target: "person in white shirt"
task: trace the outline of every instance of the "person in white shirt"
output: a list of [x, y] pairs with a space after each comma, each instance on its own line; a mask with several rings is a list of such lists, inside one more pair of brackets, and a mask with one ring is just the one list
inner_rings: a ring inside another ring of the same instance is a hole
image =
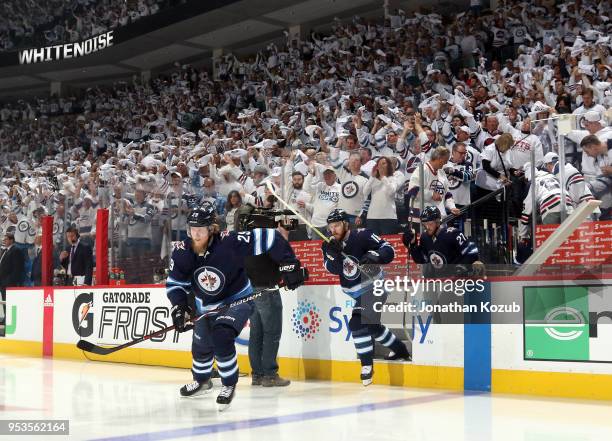
[[449, 161], [444, 168], [446, 174], [449, 182], [449, 189], [453, 196], [455, 203], [458, 208], [469, 205], [471, 200], [470, 189], [470, 185], [474, 177], [473, 167], [471, 163], [467, 158], [468, 153], [467, 146], [462, 142], [457, 142], [453, 144], [451, 156]]
[[228, 193], [226, 204], [226, 213], [225, 217], [226, 227], [225, 229], [228, 231], [236, 231], [237, 215], [237, 211], [242, 205], [242, 198], [240, 194], [237, 190], [233, 190]]
[[[450, 213], [455, 214], [459, 214], [459, 209], [456, 208], [452, 195], [447, 177], [443, 169], [450, 157], [450, 151], [445, 147], [441, 146], [435, 148], [431, 154], [431, 159], [425, 163], [422, 169], [424, 174], [423, 181], [424, 203], [425, 207], [430, 206], [436, 206], [444, 216]], [[415, 220], [419, 220], [421, 208], [421, 198], [420, 194], [421, 188], [421, 169], [420, 167], [415, 170], [410, 179], [408, 187], [406, 206], [410, 206], [409, 199], [414, 199], [412, 206], [412, 213]]]
[[336, 174], [339, 179], [341, 190], [338, 208], [343, 209], [347, 214], [350, 223], [354, 223], [361, 213], [365, 198], [366, 198], [364, 189], [368, 181], [368, 176], [361, 169], [361, 154], [357, 151], [351, 152], [348, 159], [345, 164], [338, 161], [334, 161], [336, 149], [331, 150], [330, 158], [336, 171]]
[[332, 166], [325, 166], [322, 170], [313, 163], [309, 166], [310, 170], [304, 181], [304, 190], [310, 193], [312, 202], [306, 203], [306, 209], [312, 213], [311, 222], [319, 231], [324, 231], [327, 226], [327, 217], [331, 211], [337, 207], [339, 200], [340, 190], [340, 184], [337, 182], [335, 170]]
[[574, 110], [573, 115], [580, 115], [577, 119], [577, 126], [581, 128], [582, 117], [589, 111], [595, 111], [602, 115], [607, 111], [604, 106], [600, 104], [595, 103], [594, 98], [594, 93], [593, 89], [589, 88], [583, 88], [582, 93], [582, 100], [583, 104], [579, 107]]
[[[592, 110], [585, 112], [582, 118], [582, 125], [585, 130], [573, 130], [566, 136], [571, 140], [580, 146], [583, 139], [590, 135], [595, 135], [601, 142], [605, 143], [612, 138], [612, 127], [605, 125], [603, 115], [596, 111]], [[595, 159], [583, 151], [581, 165], [582, 171], [588, 182], [594, 180], [599, 173], [596, 168]]]
[[595, 173], [595, 177], [588, 182], [594, 197], [602, 201], [601, 207], [602, 215], [599, 220], [606, 220], [610, 218], [612, 214], [612, 140], [608, 139], [607, 143], [602, 142], [596, 135], [589, 135], [582, 140], [580, 145], [585, 153], [594, 160], [594, 166], [592, 171]]
[[[363, 193], [366, 200], [363, 211], [367, 211], [366, 220], [367, 228], [371, 229], [374, 233], [379, 235], [390, 234], [396, 234], [398, 226], [397, 215], [395, 200], [395, 194], [398, 188], [398, 184], [391, 161], [386, 157], [383, 156], [378, 159], [370, 177], [365, 186]], [[359, 225], [361, 222], [359, 220], [355, 222]]]
[[[309, 219], [309, 214], [306, 209], [306, 204], [311, 201], [311, 196], [308, 192], [304, 190], [304, 175], [299, 171], [291, 167], [292, 161], [287, 161], [283, 168], [284, 178], [284, 182], [283, 197], [291, 207], [299, 213], [303, 218]], [[297, 229], [289, 231], [289, 241], [304, 240], [308, 240], [308, 236], [306, 226], [301, 219], [297, 218], [298, 224]]]

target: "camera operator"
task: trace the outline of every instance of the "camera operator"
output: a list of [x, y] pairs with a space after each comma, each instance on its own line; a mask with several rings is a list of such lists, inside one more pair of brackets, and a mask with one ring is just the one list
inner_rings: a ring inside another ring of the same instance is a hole
[[[254, 300], [254, 310], [250, 317], [249, 357], [252, 370], [252, 386], [277, 387], [288, 386], [291, 381], [278, 376], [278, 368], [277, 357], [282, 330], [282, 300], [278, 289], [267, 292]], [[296, 219], [288, 225], [276, 220], [281, 212], [277, 212], [247, 205], [238, 217], [237, 226], [238, 231], [249, 230], [255, 228], [268, 228], [277, 226], [277, 230], [284, 238], [288, 240], [289, 232], [297, 227]], [[255, 289], [272, 288], [276, 280], [280, 279], [279, 265], [266, 254], [255, 256], [246, 256], [245, 265], [249, 279]], [[251, 211], [245, 210], [250, 207]]]

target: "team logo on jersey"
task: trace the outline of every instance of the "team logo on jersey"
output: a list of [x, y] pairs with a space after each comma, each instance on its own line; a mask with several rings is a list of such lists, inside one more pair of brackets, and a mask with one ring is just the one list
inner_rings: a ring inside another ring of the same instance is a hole
[[30, 227], [30, 226], [27, 221], [22, 221], [18, 223], [18, 231], [22, 232], [22, 233], [27, 231]]
[[350, 199], [356, 196], [359, 190], [359, 187], [357, 183], [353, 181], [348, 181], [341, 186], [342, 194], [345, 198]]
[[344, 277], [348, 280], [353, 280], [357, 278], [360, 274], [359, 270], [358, 261], [355, 257], [351, 256], [346, 256], [343, 261], [343, 273]]
[[430, 262], [434, 268], [439, 269], [443, 267], [446, 262], [446, 260], [444, 256], [440, 254], [435, 251], [431, 251], [433, 252], [430, 252], [429, 257]]
[[435, 193], [442, 194], [440, 195], [444, 196], [444, 184], [440, 181], [436, 179], [434, 179], [429, 185], [429, 189]]
[[461, 182], [456, 177], [452, 176], [448, 176], [449, 185], [449, 189], [456, 189], [460, 186]]
[[215, 296], [221, 292], [225, 284], [225, 277], [220, 271], [215, 268], [207, 266], [205, 266], [198, 269], [195, 274], [195, 278], [198, 285], [205, 295], [211, 296]]

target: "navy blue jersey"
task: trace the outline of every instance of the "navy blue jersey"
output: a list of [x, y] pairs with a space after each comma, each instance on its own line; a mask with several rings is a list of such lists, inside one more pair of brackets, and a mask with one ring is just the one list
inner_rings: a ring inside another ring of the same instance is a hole
[[191, 290], [195, 293], [196, 306], [199, 314], [250, 295], [253, 289], [245, 269], [245, 257], [266, 254], [278, 263], [295, 260], [295, 256], [288, 242], [274, 229], [255, 229], [251, 231], [235, 232], [224, 232], [213, 237], [203, 255], [198, 255], [193, 251], [190, 238], [183, 241], [173, 243], [174, 248], [170, 260], [170, 273], [166, 283], [167, 296], [173, 304], [188, 304], [187, 296]]
[[374, 279], [379, 279], [383, 276], [382, 271], [376, 271], [374, 276], [367, 277], [362, 275], [358, 265], [361, 258], [369, 251], [375, 251], [379, 253], [381, 265], [389, 263], [394, 259], [395, 251], [391, 244], [375, 234], [370, 229], [358, 229], [350, 231], [347, 238], [342, 242], [343, 252], [348, 257], [343, 257], [341, 261], [333, 257], [327, 242], [322, 242], [322, 247], [325, 269], [331, 273], [340, 276], [340, 283], [344, 292], [353, 298], [357, 298], [370, 289]]
[[464, 236], [459, 230], [453, 227], [448, 227], [440, 226], [434, 238], [423, 232], [417, 244], [408, 245], [406, 233], [404, 233], [403, 240], [405, 245], [409, 247], [411, 255], [416, 263], [424, 264], [429, 262], [436, 269], [440, 269], [445, 265], [470, 264], [478, 260], [478, 250], [475, 244]]

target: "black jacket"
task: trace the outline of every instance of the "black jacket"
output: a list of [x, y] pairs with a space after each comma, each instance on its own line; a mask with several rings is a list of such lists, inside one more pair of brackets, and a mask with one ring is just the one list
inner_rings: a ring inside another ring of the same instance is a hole
[[22, 250], [13, 245], [4, 254], [0, 259], [0, 287], [11, 287], [20, 286], [23, 284], [25, 277], [25, 256]]
[[[42, 282], [42, 251], [37, 251], [32, 263], [31, 278], [34, 286], [41, 286]], [[60, 264], [58, 254], [54, 250], [53, 255], [53, 269], [58, 268]]]
[[[72, 276], [85, 276], [85, 285], [92, 285], [93, 265], [93, 253], [91, 247], [81, 242], [79, 242], [75, 250], [72, 262], [71, 271]], [[61, 265], [67, 270], [70, 262], [70, 258], [69, 256], [61, 260]], [[71, 247], [66, 247], [66, 251], [70, 254]]]

